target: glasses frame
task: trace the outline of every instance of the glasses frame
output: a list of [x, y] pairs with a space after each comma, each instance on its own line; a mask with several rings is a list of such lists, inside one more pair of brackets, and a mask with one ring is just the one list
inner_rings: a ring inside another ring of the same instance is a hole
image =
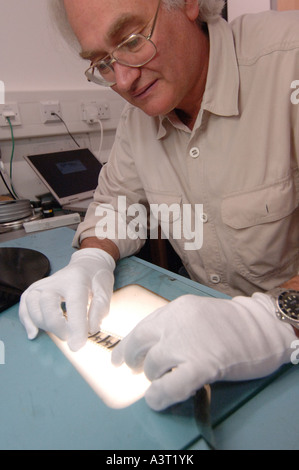
[[[162, 0], [159, 0], [158, 6], [153, 20], [153, 24], [150, 33], [146, 36], [140, 33], [136, 34], [132, 34], [119, 44], [111, 53], [107, 54], [104, 58], [99, 60], [94, 63], [85, 71], [85, 75], [88, 81], [104, 86], [109, 87], [115, 86], [116, 82], [109, 82], [104, 79], [99, 78], [94, 75], [96, 67], [102, 63], [112, 71], [114, 72], [113, 65], [116, 62], [129, 67], [134, 68], [139, 68], [145, 65], [151, 61], [155, 57], [157, 53], [157, 47], [151, 39], [154, 32], [157, 21], [160, 5]], [[114, 53], [122, 47], [128, 42], [133, 39], [138, 37], [142, 37], [148, 41], [152, 44], [154, 48], [154, 52], [152, 56], [147, 60], [137, 65], [132, 65], [114, 57]]]

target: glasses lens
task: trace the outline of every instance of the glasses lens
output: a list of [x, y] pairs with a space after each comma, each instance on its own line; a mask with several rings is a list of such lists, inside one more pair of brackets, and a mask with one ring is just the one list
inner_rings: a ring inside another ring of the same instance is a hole
[[[156, 47], [152, 41], [141, 34], [132, 35], [117, 48], [113, 53], [113, 60], [121, 64], [131, 67], [141, 67], [147, 63], [156, 55], [157, 51]], [[104, 60], [94, 64], [91, 68], [86, 71], [86, 76], [88, 80], [103, 86], [107, 86], [109, 87], [115, 85], [116, 79], [111, 59], [107, 64]]]
[[132, 35], [125, 41], [114, 51], [113, 56], [116, 61], [122, 64], [134, 67], [145, 65], [148, 62], [155, 56], [156, 52], [156, 48], [153, 42], [142, 35], [136, 34]]
[[101, 62], [87, 70], [85, 74], [88, 80], [103, 86], [111, 86], [115, 84], [115, 76], [114, 71], [112, 67], [107, 65], [103, 62]]

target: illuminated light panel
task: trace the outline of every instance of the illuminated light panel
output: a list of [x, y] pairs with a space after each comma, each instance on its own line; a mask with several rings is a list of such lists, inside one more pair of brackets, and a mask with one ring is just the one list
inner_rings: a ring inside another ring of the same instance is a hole
[[112, 297], [109, 315], [103, 321], [101, 327], [101, 335], [111, 335], [107, 342], [98, 343], [103, 337], [93, 335], [87, 342], [83, 348], [76, 352], [70, 350], [66, 342], [62, 341], [52, 334], [48, 333], [50, 337], [65, 355], [91, 387], [108, 407], [118, 409], [127, 407], [143, 397], [150, 383], [143, 373], [135, 374], [124, 364], [118, 368], [111, 364], [111, 352], [108, 348], [110, 344], [127, 335], [142, 319], [155, 310], [167, 304], [167, 300], [138, 285], [130, 285], [114, 292]]

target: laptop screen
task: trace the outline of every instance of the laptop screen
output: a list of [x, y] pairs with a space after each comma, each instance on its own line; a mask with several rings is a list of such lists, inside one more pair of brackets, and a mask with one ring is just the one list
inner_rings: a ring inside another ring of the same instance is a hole
[[74, 200], [81, 200], [92, 196], [98, 184], [98, 178], [102, 165], [96, 158], [88, 148], [67, 151], [27, 156], [26, 155], [25, 159], [42, 180], [51, 192], [62, 205]]

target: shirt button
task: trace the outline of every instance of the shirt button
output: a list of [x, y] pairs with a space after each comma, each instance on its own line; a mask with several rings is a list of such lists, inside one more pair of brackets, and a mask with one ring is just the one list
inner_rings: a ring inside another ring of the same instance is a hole
[[202, 213], [200, 217], [201, 222], [203, 223], [207, 223], [208, 221], [208, 215], [206, 213]]
[[222, 281], [221, 280], [220, 276], [216, 274], [212, 274], [211, 276], [210, 274], [210, 279], [213, 284], [218, 284]]
[[195, 159], [196, 158], [198, 158], [200, 154], [199, 148], [195, 147], [191, 148], [191, 149], [189, 153], [190, 156]]

